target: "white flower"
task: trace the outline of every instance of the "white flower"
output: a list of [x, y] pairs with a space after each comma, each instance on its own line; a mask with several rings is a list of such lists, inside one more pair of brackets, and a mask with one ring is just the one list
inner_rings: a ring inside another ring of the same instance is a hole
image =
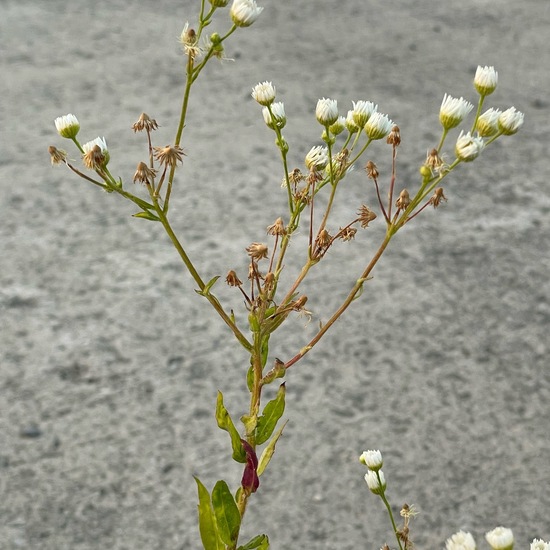
[[331, 134], [336, 135], [338, 135], [343, 132], [346, 127], [346, 118], [343, 116], [339, 116], [335, 122], [331, 125], [329, 129]]
[[323, 169], [327, 165], [328, 161], [328, 148], [321, 146], [313, 146], [307, 154], [305, 158], [305, 164], [309, 171], [317, 171]]
[[474, 80], [474, 85], [476, 89], [481, 96], [485, 96], [493, 93], [497, 86], [498, 80], [498, 73], [493, 66], [486, 66], [484, 67], [478, 66], [476, 72]]
[[491, 108], [481, 115], [480, 115], [476, 123], [476, 129], [480, 137], [490, 137], [494, 135], [498, 132], [499, 128], [498, 122], [501, 111], [497, 109]]
[[230, 15], [234, 24], [239, 27], [247, 27], [253, 24], [257, 19], [263, 10], [265, 8], [257, 6], [257, 5], [255, 0], [234, 0], [230, 10]]
[[391, 121], [387, 115], [378, 112], [374, 112], [365, 125], [364, 129], [368, 136], [372, 140], [376, 140], [381, 139], [387, 136], [390, 132], [394, 124], [392, 120]]
[[516, 110], [514, 106], [505, 111], [500, 114], [498, 121], [499, 127], [501, 131], [504, 135], [512, 135], [516, 133], [523, 124], [524, 120], [524, 114], [521, 112]]
[[493, 550], [512, 550], [514, 542], [513, 534], [511, 529], [503, 527], [497, 527], [491, 531], [487, 532], [485, 536], [487, 541]]
[[[284, 104], [281, 102], [275, 102], [268, 106], [263, 107], [262, 112], [266, 125], [274, 130], [274, 125], [273, 118], [275, 121], [275, 123], [278, 128], [283, 128], [286, 123], [286, 117], [284, 108]], [[271, 114], [269, 110], [269, 109], [271, 109]]]
[[84, 144], [82, 147], [85, 153], [88, 153], [93, 150], [93, 149], [97, 144], [100, 148], [102, 153], [104, 154], [108, 151], [106, 142], [105, 138], [98, 137], [93, 140]]
[[475, 541], [473, 537], [469, 532], [459, 531], [451, 536], [446, 542], [446, 550], [476, 550], [476, 546]]
[[319, 123], [325, 126], [333, 124], [338, 118], [338, 111], [337, 102], [338, 101], [326, 98], [323, 98], [318, 100], [316, 107], [316, 117]]
[[373, 113], [376, 112], [378, 106], [373, 103], [369, 101], [360, 100], [356, 102], [352, 102], [353, 104], [353, 119], [355, 123], [362, 129]]
[[274, 101], [276, 92], [275, 88], [271, 82], [265, 81], [265, 82], [257, 84], [253, 89], [251, 94], [254, 100], [258, 102], [261, 105], [265, 106], [269, 105]]
[[484, 142], [482, 138], [478, 137], [472, 137], [470, 132], [464, 133], [462, 130], [455, 145], [455, 153], [458, 159], [462, 161], [468, 162], [472, 161], [480, 154], [484, 147]]
[[472, 109], [474, 106], [463, 98], [455, 98], [445, 93], [440, 109], [439, 118], [442, 125], [446, 130], [453, 128], [459, 125]]
[[367, 450], [362, 453], [359, 460], [371, 470], [377, 471], [382, 467], [383, 463], [383, 459], [380, 450]]
[[354, 133], [358, 131], [362, 128], [362, 126], [360, 127], [355, 123], [354, 118], [354, 112], [353, 110], [349, 110], [347, 114], [346, 121], [346, 127], [350, 133]]
[[375, 494], [382, 494], [386, 488], [386, 484], [385, 477], [381, 469], [378, 471], [370, 470], [365, 474], [365, 480], [370, 490]]
[[71, 114], [66, 115], [62, 116], [55, 119], [55, 125], [58, 132], [62, 137], [71, 139], [75, 138], [79, 131], [80, 125], [78, 120], [75, 115]]
[[546, 542], [541, 539], [533, 539], [530, 546], [530, 550], [550, 550], [550, 543]]

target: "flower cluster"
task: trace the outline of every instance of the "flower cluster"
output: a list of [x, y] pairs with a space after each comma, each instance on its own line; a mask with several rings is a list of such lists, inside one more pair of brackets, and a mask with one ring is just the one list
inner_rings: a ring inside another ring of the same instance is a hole
[[364, 477], [368, 487], [372, 493], [379, 495], [383, 495], [386, 488], [386, 483], [384, 474], [382, 470], [383, 460], [380, 450], [367, 450], [362, 453], [359, 459], [361, 463], [367, 466], [368, 470]]

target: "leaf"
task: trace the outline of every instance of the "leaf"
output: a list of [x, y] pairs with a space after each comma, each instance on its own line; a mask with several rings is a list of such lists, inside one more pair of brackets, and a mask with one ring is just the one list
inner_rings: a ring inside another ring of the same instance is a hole
[[212, 502], [219, 534], [223, 542], [227, 545], [231, 545], [236, 542], [240, 528], [241, 518], [237, 505], [225, 481], [221, 480], [216, 483], [212, 492]]
[[209, 281], [207, 282], [202, 290], [196, 290], [197, 294], [198, 294], [205, 297], [209, 295], [212, 288], [217, 281], [220, 277], [219, 275], [214, 277]]
[[141, 218], [146, 219], [152, 221], [160, 221], [160, 218], [159, 218], [150, 212], [148, 211], [143, 211], [135, 214], [134, 213], [132, 217]]
[[252, 539], [246, 544], [242, 546], [239, 546], [237, 550], [269, 550], [269, 540], [267, 535], [263, 534], [257, 536]]
[[288, 421], [284, 423], [284, 424], [273, 437], [269, 443], [265, 448], [262, 453], [260, 457], [259, 462], [257, 469], [258, 476], [261, 476], [271, 459], [275, 451], [275, 446], [281, 435]]
[[237, 462], [242, 463], [246, 463], [246, 453], [242, 445], [240, 435], [235, 427], [233, 422], [223, 402], [223, 397], [222, 392], [218, 391], [216, 410], [215, 414], [217, 422], [219, 428], [228, 432], [230, 436], [233, 450], [232, 457]]
[[224, 546], [220, 538], [218, 531], [209, 493], [207, 489], [197, 477], [193, 477], [197, 483], [199, 499], [198, 509], [199, 517], [199, 528], [202, 542], [205, 550], [224, 550]]
[[260, 445], [267, 441], [272, 434], [279, 420], [284, 413], [285, 405], [285, 400], [286, 388], [284, 382], [280, 386], [276, 397], [267, 403], [263, 411], [262, 415], [258, 420], [258, 424], [256, 430], [255, 440], [257, 445]]

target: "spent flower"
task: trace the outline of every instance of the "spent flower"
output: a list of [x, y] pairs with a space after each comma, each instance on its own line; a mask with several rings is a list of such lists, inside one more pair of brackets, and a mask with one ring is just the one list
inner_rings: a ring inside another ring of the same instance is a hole
[[265, 82], [257, 84], [253, 89], [251, 94], [254, 100], [262, 106], [266, 106], [272, 104], [275, 98], [276, 90], [272, 83], [272, 82], [265, 81]]
[[55, 125], [58, 132], [60, 136], [66, 138], [70, 139], [74, 139], [77, 135], [80, 128], [80, 124], [78, 120], [75, 115], [71, 114], [66, 114], [68, 115], [61, 116], [55, 119]]
[[471, 533], [463, 531], [459, 531], [446, 540], [446, 550], [476, 550], [476, 544], [474, 539]]
[[440, 109], [439, 118], [441, 123], [445, 130], [451, 129], [459, 125], [472, 109], [473, 105], [462, 97], [458, 98], [455, 98], [445, 93]]
[[253, 24], [258, 18], [264, 8], [258, 6], [255, 0], [234, 0], [230, 10], [230, 15], [233, 22], [237, 27], [247, 27]]
[[338, 119], [338, 113], [337, 100], [327, 98], [323, 98], [318, 100], [316, 107], [316, 117], [319, 123], [325, 126], [329, 126], [335, 123]]
[[386, 115], [378, 112], [374, 112], [367, 122], [364, 127], [366, 133], [371, 140], [377, 140], [382, 139], [388, 135], [392, 129], [394, 125], [393, 121]]
[[523, 124], [524, 120], [524, 114], [521, 112], [516, 110], [515, 107], [511, 107], [499, 115], [498, 123], [500, 131], [505, 135], [512, 135], [516, 133]]
[[484, 140], [480, 137], [475, 137], [471, 136], [470, 132], [465, 133], [462, 130], [455, 145], [455, 153], [458, 159], [465, 162], [469, 162], [474, 160], [480, 154], [484, 147]]
[[105, 138], [98, 137], [93, 140], [84, 144], [82, 148], [84, 152], [83, 157], [83, 162], [86, 167], [93, 170], [105, 167], [109, 163], [110, 157]]
[[488, 543], [493, 550], [512, 550], [514, 543], [514, 538], [513, 533], [511, 529], [500, 526], [486, 533], [485, 537]]
[[154, 147], [154, 156], [158, 162], [172, 168], [176, 166], [178, 162], [182, 162], [182, 158], [185, 154], [183, 150], [180, 146], [175, 146], [167, 145], [164, 147]]
[[59, 149], [54, 146], [49, 146], [48, 150], [50, 155], [52, 165], [56, 165], [61, 164], [66, 162], [67, 154], [65, 151]]
[[152, 119], [145, 113], [141, 113], [141, 114], [137, 121], [132, 125], [132, 129], [136, 132], [140, 132], [144, 130], [148, 132], [158, 129], [158, 124], [156, 120]]
[[476, 72], [474, 79], [474, 86], [481, 96], [487, 96], [494, 92], [497, 86], [498, 80], [498, 73], [493, 66], [486, 66], [484, 67], [478, 66]]

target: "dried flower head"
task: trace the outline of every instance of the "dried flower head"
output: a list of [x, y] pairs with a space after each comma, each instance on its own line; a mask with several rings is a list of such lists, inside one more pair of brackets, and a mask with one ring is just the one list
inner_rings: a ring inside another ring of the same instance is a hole
[[157, 161], [162, 165], [172, 168], [176, 166], [178, 162], [182, 162], [182, 158], [185, 154], [183, 150], [180, 146], [175, 146], [167, 145], [164, 147], [154, 147], [154, 156]]
[[261, 105], [264, 106], [270, 105], [275, 100], [276, 90], [272, 83], [272, 82], [265, 81], [265, 82], [257, 84], [253, 89], [251, 94], [254, 100]]
[[501, 526], [494, 529], [486, 533], [485, 537], [488, 543], [493, 550], [512, 550], [514, 543], [514, 538], [512, 530]]
[[234, 270], [230, 270], [227, 275], [226, 278], [226, 283], [230, 286], [235, 287], [239, 287], [242, 285], [242, 281], [240, 281], [235, 271]]
[[133, 124], [132, 129], [136, 132], [140, 132], [144, 130], [150, 132], [157, 129], [158, 127], [156, 120], [152, 119], [145, 113], [141, 113], [137, 121]]
[[323, 98], [318, 100], [316, 107], [316, 117], [319, 123], [325, 126], [329, 126], [335, 123], [338, 119], [338, 111], [337, 100], [327, 98]]
[[[369, 101], [360, 100], [353, 103], [352, 117], [354, 122], [359, 128], [363, 128], [373, 113], [377, 111], [378, 106], [373, 103]], [[348, 115], [349, 118], [349, 112]]]
[[253, 242], [250, 246], [246, 248], [247, 253], [252, 259], [257, 261], [268, 257], [268, 246], [262, 243]]
[[474, 106], [463, 98], [455, 98], [445, 93], [440, 109], [439, 118], [444, 129], [449, 130], [459, 125], [472, 109]]
[[134, 183], [138, 182], [147, 185], [153, 185], [155, 176], [156, 174], [155, 170], [146, 165], [144, 162], [140, 162], [137, 166], [136, 171], [134, 174], [133, 181]]
[[96, 137], [98, 138], [86, 143], [82, 146], [84, 153], [83, 158], [83, 162], [86, 167], [90, 169], [95, 170], [105, 167], [108, 163], [110, 158], [105, 138]]
[[183, 47], [185, 54], [192, 58], [198, 57], [201, 53], [201, 49], [199, 45], [199, 39], [194, 29], [190, 27], [188, 22], [186, 22], [182, 31], [179, 38], [179, 41]]
[[51, 163], [52, 165], [56, 165], [61, 164], [66, 162], [67, 154], [65, 151], [58, 149], [54, 146], [49, 146], [48, 150], [51, 158]]
[[[305, 177], [300, 170], [301, 169], [295, 168], [293, 171], [288, 174], [288, 180], [291, 185], [295, 188], [301, 181], [305, 180]], [[283, 179], [282, 183], [282, 187], [286, 187], [287, 185], [287, 180]]]
[[395, 206], [400, 210], [404, 210], [409, 206], [411, 201], [410, 199], [409, 192], [405, 189], [403, 189], [400, 193], [399, 197], [396, 201]]
[[357, 232], [357, 229], [352, 227], [347, 227], [343, 228], [340, 228], [339, 232], [339, 236], [344, 242], [353, 240], [354, 239]]
[[331, 244], [332, 240], [332, 237], [326, 229], [323, 229], [318, 235], [316, 239], [316, 243], [319, 248], [323, 249], [327, 247]]
[[516, 110], [514, 106], [499, 114], [498, 124], [501, 132], [505, 135], [511, 135], [515, 134], [524, 123], [524, 114], [521, 112]]
[[437, 173], [441, 171], [444, 165], [442, 158], [440, 157], [437, 149], [433, 148], [427, 154], [425, 165], [429, 167], [432, 171]]
[[256, 21], [263, 10], [263, 7], [257, 6], [256, 0], [234, 0], [234, 1], [230, 9], [230, 15], [233, 22], [237, 27], [247, 27], [251, 25]]
[[362, 228], [367, 228], [370, 222], [376, 219], [377, 215], [365, 205], [361, 205], [361, 206], [358, 212], [359, 220]]
[[455, 153], [458, 159], [465, 162], [472, 162], [481, 152], [485, 145], [483, 139], [480, 137], [472, 137], [470, 132], [465, 133], [462, 130], [455, 145]]
[[284, 224], [284, 223], [281, 217], [279, 217], [275, 222], [275, 223], [267, 227], [267, 233], [274, 236], [281, 236], [286, 234], [286, 230]]
[[406, 519], [409, 518], [412, 518], [416, 516], [420, 513], [414, 504], [410, 505], [409, 506], [406, 502], [400, 511], [401, 518], [402, 517]]
[[393, 121], [386, 115], [378, 112], [374, 112], [367, 122], [364, 127], [366, 133], [371, 140], [377, 140], [382, 139], [388, 135], [394, 125]]
[[474, 79], [474, 86], [481, 96], [487, 96], [494, 92], [497, 86], [498, 80], [498, 73], [493, 66], [486, 66], [484, 67], [478, 66], [476, 72]]
[[399, 127], [396, 125], [394, 125], [391, 130], [387, 138], [387, 143], [393, 145], [391, 146], [397, 147], [399, 146], [401, 142], [400, 131]]
[[429, 203], [430, 204], [435, 208], [436, 208], [440, 205], [442, 201], [447, 202], [447, 199], [444, 194], [443, 188], [439, 187], [434, 190], [434, 195], [430, 198]]
[[373, 179], [376, 180], [379, 176], [379, 172], [375, 163], [369, 160], [365, 166], [365, 170], [369, 179]]
[[68, 114], [63, 116], [56, 118], [54, 122], [57, 130], [60, 136], [66, 138], [70, 139], [74, 139], [77, 135], [80, 128], [80, 124], [78, 120], [74, 114]]

